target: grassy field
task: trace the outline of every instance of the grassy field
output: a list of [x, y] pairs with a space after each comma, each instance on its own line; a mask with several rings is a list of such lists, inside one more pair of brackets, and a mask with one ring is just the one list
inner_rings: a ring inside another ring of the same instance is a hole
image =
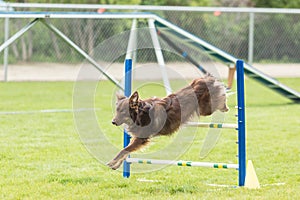
[[[284, 98], [255, 82], [247, 79], [246, 83], [247, 123], [247, 158], [253, 161], [262, 189], [254, 190], [234, 187], [237, 183], [237, 172], [233, 170], [180, 167], [169, 167], [149, 173], [133, 173], [129, 179], [123, 179], [120, 171], [112, 171], [96, 159], [86, 149], [77, 133], [72, 112], [46, 113], [38, 113], [34, 112], [14, 114], [4, 114], [3, 111], [33, 111], [49, 109], [72, 109], [72, 98], [74, 82], [18, 82], [0, 83], [0, 124], [0, 199], [300, 199], [300, 104], [294, 104]], [[111, 125], [110, 121], [113, 115], [112, 107], [112, 99], [115, 87], [109, 83], [103, 81], [98, 87], [96, 93], [96, 104], [100, 107], [97, 113], [99, 123], [111, 142], [121, 148], [121, 136], [120, 129]], [[227, 162], [236, 163], [236, 152], [235, 137], [231, 130], [224, 130], [216, 146], [203, 161]], [[180, 159], [186, 160], [199, 160], [199, 152], [208, 129], [203, 129], [198, 131], [193, 140], [193, 144]], [[229, 98], [231, 110], [226, 117], [229, 122], [234, 122], [235, 106], [235, 95]], [[300, 92], [300, 79], [280, 79], [285, 83]], [[148, 150], [153, 150], [165, 142], [167, 138], [160, 138]], [[149, 89], [141, 91], [142, 96], [152, 96], [155, 89]], [[99, 152], [105, 155], [109, 152]], [[212, 184], [224, 186], [212, 186]]]

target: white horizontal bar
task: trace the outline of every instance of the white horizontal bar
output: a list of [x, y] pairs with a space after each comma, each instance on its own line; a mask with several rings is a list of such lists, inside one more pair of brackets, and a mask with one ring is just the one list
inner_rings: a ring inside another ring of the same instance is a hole
[[156, 15], [151, 14], [147, 13], [106, 13], [86, 12], [34, 12], [25, 12], [21, 11], [15, 12], [1, 12], [0, 10], [0, 18], [61, 18], [65, 19], [74, 18], [79, 19], [77, 18], [90, 19], [135, 19], [139, 18], [144, 19], [155, 18]]
[[106, 9], [127, 10], [143, 10], [152, 11], [150, 10], [157, 11], [187, 11], [210, 12], [218, 11], [225, 12], [236, 12], [257, 13], [277, 13], [296, 14], [300, 14], [300, 9], [273, 8], [255, 8], [243, 7], [245, 8], [237, 7], [205, 7], [183, 6], [158, 6], [136, 5], [112, 5], [90, 4], [54, 4], [32, 3], [4, 3], [0, 5], [0, 7], [24, 8], [47, 8], [70, 9], [97, 9], [102, 8]]
[[227, 128], [234, 129], [238, 128], [238, 125], [236, 124], [229, 124], [217, 123], [213, 123], [197, 122], [189, 122], [183, 125], [187, 126], [196, 127], [201, 127], [216, 128]]
[[240, 165], [236, 164], [217, 163], [203, 162], [184, 161], [160, 160], [152, 159], [129, 158], [128, 158], [125, 160], [129, 163], [149, 164], [153, 164], [170, 165], [182, 166], [197, 167], [218, 168], [227, 169], [238, 169]]
[[52, 109], [36, 110], [32, 110], [14, 111], [0, 111], [0, 115], [19, 115], [32, 114], [49, 113], [60, 113], [77, 112], [83, 112], [92, 111], [101, 110], [98, 108], [80, 108], [76, 109]]

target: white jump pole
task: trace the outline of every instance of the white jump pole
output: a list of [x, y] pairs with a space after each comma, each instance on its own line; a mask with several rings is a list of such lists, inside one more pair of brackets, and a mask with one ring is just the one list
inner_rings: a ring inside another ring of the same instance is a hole
[[238, 128], [238, 125], [236, 124], [227, 124], [217, 123], [213, 123], [197, 122], [189, 122], [185, 124], [184, 125], [184, 126], [195, 127], [200, 127], [215, 128], [221, 128], [236, 129]]
[[227, 169], [238, 169], [240, 165], [236, 164], [217, 163], [203, 162], [184, 161], [160, 160], [152, 159], [129, 158], [128, 158], [127, 157], [126, 162], [130, 163], [147, 164], [169, 165], [181, 166], [198, 167], [214, 168]]
[[163, 56], [162, 51], [158, 38], [154, 22], [155, 20], [150, 18], [149, 20], [148, 18], [148, 22], [150, 33], [155, 51], [156, 57], [157, 57], [157, 61], [161, 70], [163, 80], [165, 89], [167, 94], [168, 95], [172, 93], [172, 91], [168, 77], [165, 67], [165, 64]]

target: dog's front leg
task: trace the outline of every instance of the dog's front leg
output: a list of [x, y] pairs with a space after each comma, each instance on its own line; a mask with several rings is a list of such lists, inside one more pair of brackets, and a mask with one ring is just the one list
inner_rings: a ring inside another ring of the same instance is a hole
[[138, 138], [134, 137], [133, 139], [132, 137], [130, 144], [118, 153], [116, 157], [108, 163], [107, 164], [111, 169], [115, 170], [119, 168], [122, 163], [127, 157], [130, 153], [136, 151], [147, 144], [149, 141], [149, 139], [147, 138]]

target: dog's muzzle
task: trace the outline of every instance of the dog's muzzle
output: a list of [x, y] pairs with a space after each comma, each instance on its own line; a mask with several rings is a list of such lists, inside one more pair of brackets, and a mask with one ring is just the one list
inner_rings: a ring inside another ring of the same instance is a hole
[[115, 119], [113, 119], [112, 122], [113, 125], [118, 126], [117, 121], [116, 123]]

